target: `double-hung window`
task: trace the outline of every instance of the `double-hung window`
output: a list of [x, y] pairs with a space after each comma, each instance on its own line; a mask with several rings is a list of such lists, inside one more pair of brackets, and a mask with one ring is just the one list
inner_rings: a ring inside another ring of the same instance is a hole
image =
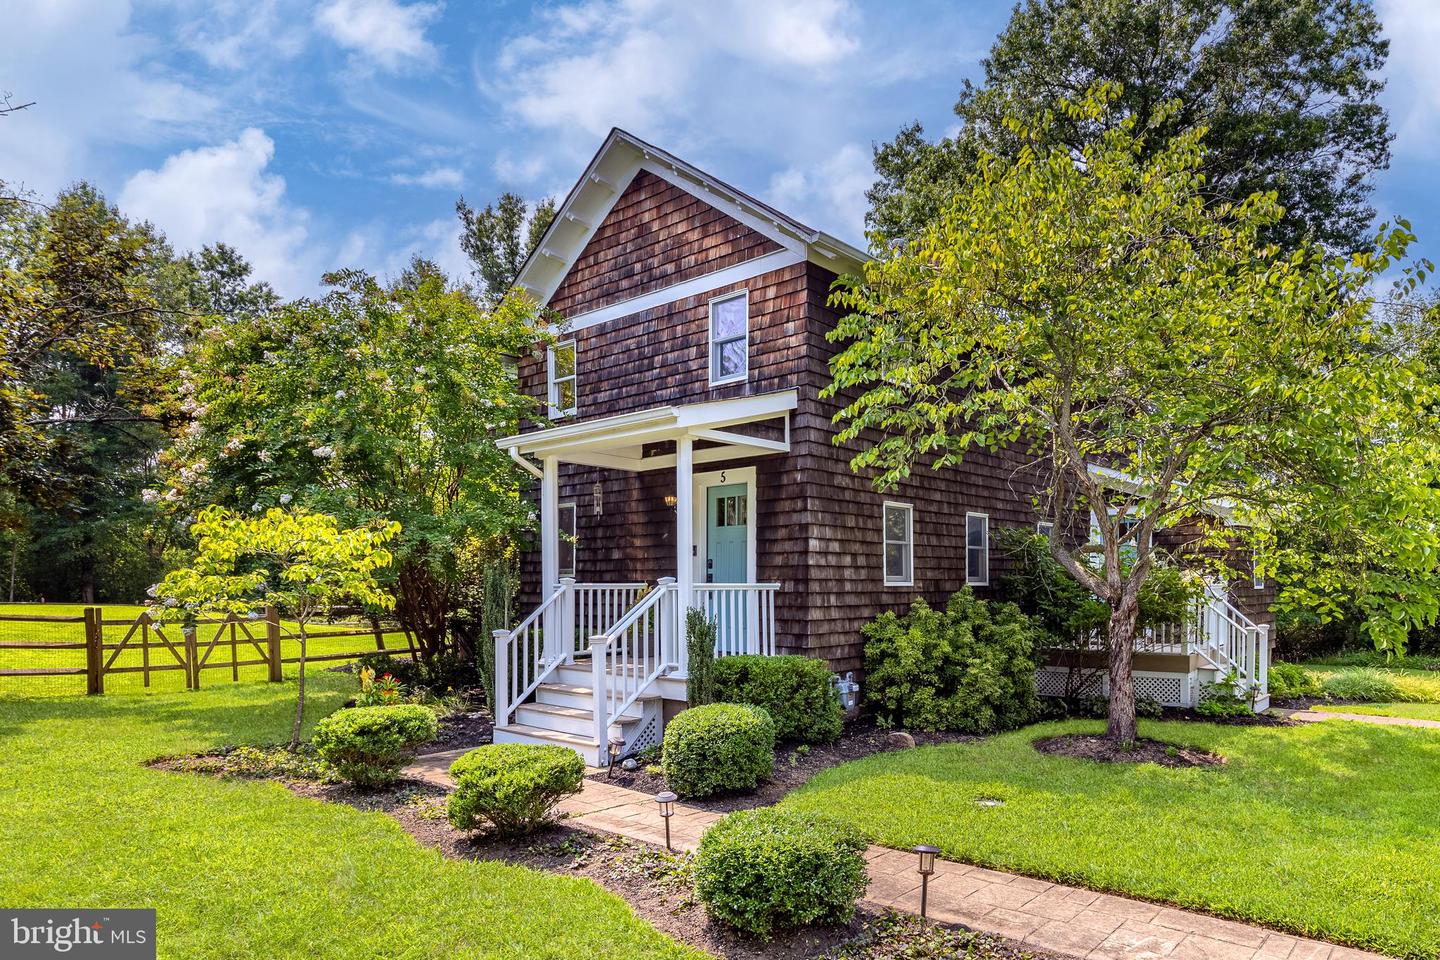
[[748, 375], [748, 292], [737, 293], [710, 301], [710, 371], [709, 380], [712, 385], [717, 385], [744, 381]]
[[909, 504], [885, 502], [883, 508], [883, 577], [885, 586], [911, 586], [913, 582], [913, 508]]
[[555, 419], [575, 414], [577, 406], [576, 395], [576, 344], [573, 339], [555, 344], [549, 349], [547, 366], [548, 400], [551, 418]]
[[576, 553], [577, 549], [576, 532], [577, 506], [573, 502], [559, 505], [558, 526], [560, 536], [558, 547], [558, 577], [574, 577], [576, 573]]
[[987, 514], [979, 513], [966, 513], [966, 584], [977, 586], [989, 585], [989, 518]]

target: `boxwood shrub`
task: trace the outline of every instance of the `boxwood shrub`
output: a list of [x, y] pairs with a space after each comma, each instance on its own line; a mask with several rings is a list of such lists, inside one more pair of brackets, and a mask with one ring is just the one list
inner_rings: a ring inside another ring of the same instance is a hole
[[438, 722], [434, 713], [425, 707], [412, 704], [383, 706], [361, 707], [339, 710], [318, 722], [313, 739], [317, 753], [345, 779], [359, 786], [373, 787], [393, 782], [416, 747], [437, 737]]
[[447, 812], [450, 822], [459, 829], [474, 830], [490, 825], [502, 836], [515, 836], [531, 832], [548, 821], [555, 805], [564, 798], [581, 790], [585, 764], [575, 751], [557, 745], [493, 744], [474, 749], [461, 756], [449, 768], [457, 786], [449, 797]]
[[867, 839], [854, 827], [826, 817], [772, 807], [729, 814], [706, 831], [698, 848], [696, 864], [696, 892], [711, 917], [751, 934], [767, 937], [777, 931], [820, 922], [843, 922], [849, 920], [868, 883], [864, 855]]
[[668, 723], [663, 741], [662, 766], [669, 787], [680, 796], [704, 796], [720, 791], [752, 788], [773, 772], [775, 725], [764, 710], [750, 705], [718, 703], [686, 709]]
[[826, 743], [835, 740], [841, 732], [843, 720], [842, 710], [830, 670], [824, 661], [802, 656], [772, 656], [742, 655], [723, 658], [713, 663], [712, 676], [715, 697], [718, 701], [749, 704], [763, 708], [774, 722], [777, 740], [810, 743]]

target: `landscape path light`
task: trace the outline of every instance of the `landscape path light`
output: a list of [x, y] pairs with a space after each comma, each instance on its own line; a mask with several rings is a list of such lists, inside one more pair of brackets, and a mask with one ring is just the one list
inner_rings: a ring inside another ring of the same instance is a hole
[[675, 793], [668, 791], [658, 793], [655, 799], [659, 807], [659, 811], [665, 825], [665, 844], [667, 851], [673, 852], [671, 837], [670, 819], [674, 814], [674, 807], [677, 797]]
[[927, 914], [928, 884], [929, 878], [934, 872], [935, 858], [940, 851], [937, 847], [926, 845], [919, 845], [914, 848], [919, 857], [918, 872], [922, 879], [920, 905], [920, 916], [923, 920]]

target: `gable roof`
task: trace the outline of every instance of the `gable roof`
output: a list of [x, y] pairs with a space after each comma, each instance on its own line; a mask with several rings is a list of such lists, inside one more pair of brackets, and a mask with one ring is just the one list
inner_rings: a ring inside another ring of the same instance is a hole
[[869, 257], [863, 250], [809, 226], [672, 155], [618, 128], [614, 127], [557, 210], [555, 218], [519, 272], [516, 284], [546, 305], [626, 187], [639, 171], [646, 170], [689, 192], [763, 234], [798, 256], [838, 273], [856, 271]]

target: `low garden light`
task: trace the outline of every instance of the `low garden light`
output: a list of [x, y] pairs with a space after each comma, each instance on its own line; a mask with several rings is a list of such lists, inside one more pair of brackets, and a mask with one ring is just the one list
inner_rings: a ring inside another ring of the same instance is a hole
[[625, 745], [625, 741], [623, 737], [617, 734], [609, 737], [607, 744], [609, 764], [606, 778], [613, 777], [613, 772], [623, 750]]
[[919, 857], [918, 872], [922, 879], [920, 906], [920, 915], [923, 920], [927, 914], [928, 884], [930, 876], [934, 873], [935, 857], [940, 852], [937, 847], [926, 845], [920, 845], [913, 848]]
[[677, 797], [675, 793], [666, 790], [656, 795], [655, 799], [658, 805], [660, 815], [663, 819], [665, 830], [665, 844], [667, 851], [673, 852], [671, 837], [670, 819], [674, 814], [674, 807]]

